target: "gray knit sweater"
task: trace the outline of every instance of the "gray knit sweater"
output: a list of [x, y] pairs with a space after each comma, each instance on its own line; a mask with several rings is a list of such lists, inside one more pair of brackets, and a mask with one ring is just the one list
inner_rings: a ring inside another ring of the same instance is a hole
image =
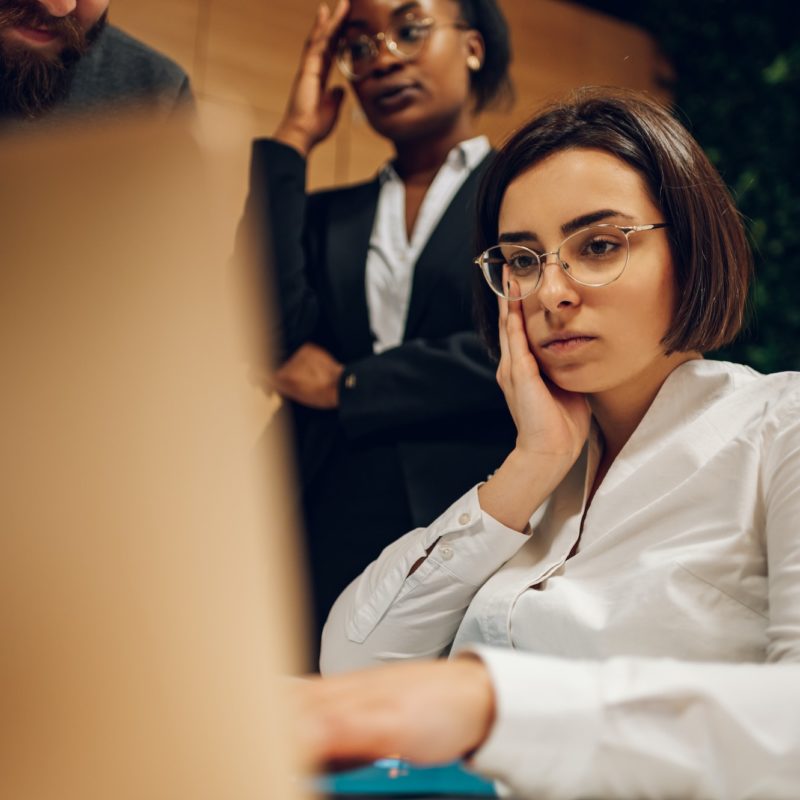
[[111, 106], [129, 106], [133, 104], [154, 106], [168, 114], [192, 99], [188, 76], [176, 63], [115, 27], [109, 25], [78, 65], [69, 96], [63, 107], [64, 113], [76, 113]]

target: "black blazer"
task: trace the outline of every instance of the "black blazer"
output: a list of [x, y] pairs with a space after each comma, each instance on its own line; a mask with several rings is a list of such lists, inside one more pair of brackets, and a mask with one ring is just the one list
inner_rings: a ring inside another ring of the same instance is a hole
[[491, 155], [467, 179], [447, 209], [416, 263], [403, 343], [376, 356], [369, 324], [365, 285], [366, 258], [379, 194], [379, 180], [308, 195], [305, 191], [305, 162], [295, 150], [267, 139], [254, 142], [250, 194], [245, 218], [262, 230], [272, 230], [271, 262], [280, 320], [278, 335], [284, 358], [305, 342], [317, 342], [345, 365], [338, 410], [322, 412], [300, 407], [294, 409], [297, 449], [313, 563], [317, 538], [328, 539], [326, 567], [348, 540], [348, 546], [362, 551], [351, 558], [360, 565], [350, 579], [390, 541], [411, 527], [428, 524], [465, 491], [493, 471], [513, 447], [515, 430], [495, 377], [495, 368], [473, 327], [472, 308], [474, 200], [478, 183]]

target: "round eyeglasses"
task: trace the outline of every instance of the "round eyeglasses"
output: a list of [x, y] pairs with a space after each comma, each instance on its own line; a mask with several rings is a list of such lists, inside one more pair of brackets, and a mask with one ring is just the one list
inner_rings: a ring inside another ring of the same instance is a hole
[[339, 42], [337, 52], [337, 63], [343, 74], [350, 80], [356, 82], [366, 77], [379, 53], [380, 42], [384, 43], [388, 51], [401, 60], [409, 60], [415, 58], [424, 48], [434, 29], [439, 28], [451, 28], [467, 30], [468, 26], [464, 22], [440, 23], [431, 18], [414, 18], [401, 19], [393, 22], [387, 30], [373, 35], [354, 32], [343, 36]]
[[554, 255], [565, 274], [573, 281], [584, 286], [599, 287], [612, 283], [622, 275], [628, 261], [630, 246], [629, 237], [633, 234], [667, 227], [669, 223], [661, 223], [627, 226], [604, 223], [579, 230], [565, 238], [555, 252], [537, 253], [528, 247], [509, 243], [490, 247], [473, 261], [481, 268], [487, 282], [494, 293], [506, 299], [517, 300], [522, 299], [533, 293], [539, 286], [548, 256]]

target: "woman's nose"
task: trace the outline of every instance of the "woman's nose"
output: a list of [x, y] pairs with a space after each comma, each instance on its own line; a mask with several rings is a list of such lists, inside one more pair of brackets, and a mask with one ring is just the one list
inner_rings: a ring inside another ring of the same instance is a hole
[[537, 290], [537, 294], [540, 304], [548, 311], [553, 312], [574, 306], [579, 305], [581, 300], [580, 295], [574, 282], [568, 278], [557, 255], [553, 253], [547, 255], [543, 264], [540, 284]]
[[402, 59], [392, 51], [384, 34], [376, 37], [373, 39], [376, 50], [369, 68], [372, 73], [382, 74], [395, 68], [401, 63]]

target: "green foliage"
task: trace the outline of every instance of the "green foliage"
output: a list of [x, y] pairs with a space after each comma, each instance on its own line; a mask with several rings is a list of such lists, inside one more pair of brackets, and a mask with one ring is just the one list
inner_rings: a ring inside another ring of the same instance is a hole
[[675, 71], [676, 79], [672, 87], [677, 114], [688, 125], [730, 187], [746, 221], [755, 253], [756, 278], [751, 295], [751, 312], [747, 329], [734, 345], [715, 355], [748, 364], [764, 372], [800, 368], [800, 117], [800, 38], [797, 34], [797, 8], [792, 0], [754, 3], [741, 0], [652, 0], [629, 8], [629, 18], [652, 32]]

